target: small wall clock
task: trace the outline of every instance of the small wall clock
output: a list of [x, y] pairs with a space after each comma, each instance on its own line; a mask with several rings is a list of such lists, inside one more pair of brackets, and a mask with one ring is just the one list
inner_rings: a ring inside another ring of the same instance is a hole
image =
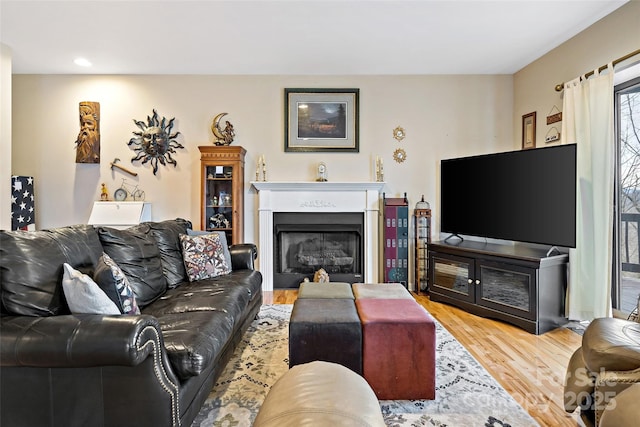
[[394, 151], [393, 156], [394, 160], [398, 163], [401, 163], [405, 161], [407, 156], [405, 150], [401, 148], [399, 148]]

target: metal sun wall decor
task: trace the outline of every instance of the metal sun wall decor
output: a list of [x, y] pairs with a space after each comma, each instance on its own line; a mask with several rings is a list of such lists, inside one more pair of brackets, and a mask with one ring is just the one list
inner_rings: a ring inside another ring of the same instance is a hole
[[233, 141], [235, 136], [235, 132], [233, 126], [229, 121], [225, 121], [225, 126], [223, 130], [220, 126], [220, 120], [228, 113], [220, 113], [214, 117], [211, 127], [212, 132], [215, 138], [214, 145], [221, 146], [226, 146], [230, 145]]
[[79, 114], [80, 130], [75, 142], [76, 146], [76, 163], [100, 163], [100, 104], [97, 102], [84, 101], [79, 103]]
[[140, 130], [132, 133], [136, 136], [131, 138], [128, 144], [138, 154], [130, 160], [132, 162], [141, 160], [143, 165], [149, 161], [153, 169], [154, 176], [158, 169], [158, 163], [163, 165], [172, 164], [177, 167], [177, 161], [171, 157], [171, 153], [175, 154], [177, 148], [183, 148], [185, 147], [176, 140], [180, 132], [171, 133], [175, 118], [168, 120], [164, 117], [159, 120], [157, 111], [154, 108], [152, 116], [147, 116], [147, 122], [141, 121], [133, 120]]

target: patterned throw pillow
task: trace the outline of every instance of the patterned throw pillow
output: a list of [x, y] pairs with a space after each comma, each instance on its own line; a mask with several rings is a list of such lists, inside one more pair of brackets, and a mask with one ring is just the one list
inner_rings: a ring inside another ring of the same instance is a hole
[[182, 246], [184, 263], [190, 281], [195, 281], [219, 276], [227, 274], [231, 272], [231, 268], [225, 259], [219, 234], [210, 234], [195, 236], [180, 234], [180, 239]]
[[103, 253], [96, 266], [94, 274], [94, 279], [111, 301], [113, 301], [122, 314], [129, 314], [134, 315], [140, 313], [134, 293], [129, 283], [127, 278], [119, 267], [107, 253]]
[[232, 267], [232, 262], [230, 253], [227, 241], [226, 233], [223, 231], [201, 231], [197, 230], [187, 229], [187, 235], [194, 236], [199, 235], [214, 234], [219, 234], [220, 238], [220, 243], [222, 244], [224, 257], [228, 265]]
[[63, 269], [64, 270], [62, 284], [64, 294], [71, 313], [76, 314], [94, 314], [117, 315], [121, 314], [116, 306], [89, 276], [74, 269], [68, 264], [64, 262]]

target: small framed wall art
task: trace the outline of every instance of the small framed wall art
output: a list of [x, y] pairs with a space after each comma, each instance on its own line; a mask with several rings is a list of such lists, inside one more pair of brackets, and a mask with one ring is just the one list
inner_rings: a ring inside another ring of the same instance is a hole
[[536, 144], [536, 112], [526, 114], [522, 116], [522, 149], [528, 149], [535, 148]]
[[359, 152], [359, 89], [316, 89], [285, 88], [285, 152]]

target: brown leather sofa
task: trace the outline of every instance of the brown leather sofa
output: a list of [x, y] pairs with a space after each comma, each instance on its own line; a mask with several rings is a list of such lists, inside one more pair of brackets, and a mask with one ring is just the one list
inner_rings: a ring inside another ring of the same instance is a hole
[[[243, 335], [256, 316], [262, 303], [262, 275], [253, 268], [257, 250], [254, 244], [233, 245], [229, 248], [232, 267], [231, 273], [212, 278], [189, 282], [182, 259], [179, 235], [186, 234], [191, 225], [189, 221], [178, 219], [160, 222], [150, 222], [125, 230], [78, 225], [31, 232], [0, 231], [1, 315], [0, 324], [0, 424], [4, 427], [37, 426], [101, 426], [105, 427], [146, 426], [190, 426]], [[129, 280], [141, 311], [139, 315], [71, 314], [61, 285], [64, 262], [89, 275], [104, 251], [117, 262]]]
[[564, 392], [564, 406], [566, 411], [571, 413], [580, 407], [580, 417], [587, 426], [600, 427], [615, 427], [638, 426], [640, 417], [640, 323], [616, 318], [599, 318], [592, 321], [584, 332], [581, 347], [574, 352], [567, 368]]

